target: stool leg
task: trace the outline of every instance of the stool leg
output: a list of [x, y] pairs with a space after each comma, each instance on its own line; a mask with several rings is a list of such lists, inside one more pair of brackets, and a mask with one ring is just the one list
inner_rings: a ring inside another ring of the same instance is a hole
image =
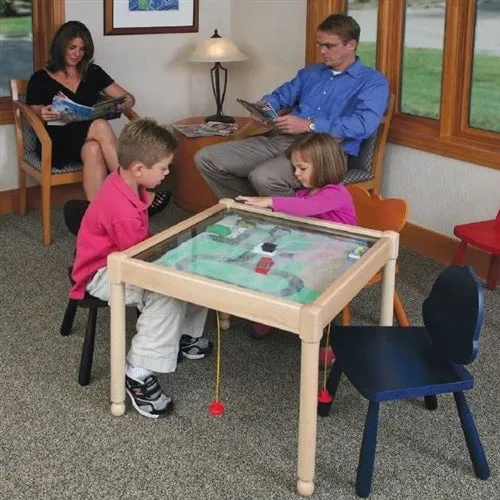
[[467, 245], [467, 243], [463, 241], [462, 240], [456, 252], [452, 262], [452, 265], [461, 265], [463, 262]]
[[495, 290], [496, 288], [497, 279], [499, 274], [500, 268], [500, 255], [492, 255], [490, 260], [490, 264], [487, 279], [486, 285], [489, 290]]
[[348, 303], [342, 310], [341, 312], [342, 326], [350, 326], [351, 324], [351, 315], [350, 306]]
[[69, 299], [60, 330], [60, 335], [66, 336], [70, 334], [72, 329], [75, 316], [78, 305], [76, 300], [72, 299]]
[[410, 327], [409, 322], [407, 316], [400, 298], [397, 292], [395, 290], [394, 295], [394, 312], [398, 325], [402, 327]]
[[84, 386], [89, 384], [92, 367], [94, 347], [97, 313], [98, 308], [89, 309], [89, 314], [87, 324], [86, 332], [82, 349], [82, 351], [79, 372], [79, 384]]
[[364, 429], [356, 480], [356, 494], [364, 498], [369, 496], [371, 489], [377, 438], [379, 409], [379, 402], [370, 401]]

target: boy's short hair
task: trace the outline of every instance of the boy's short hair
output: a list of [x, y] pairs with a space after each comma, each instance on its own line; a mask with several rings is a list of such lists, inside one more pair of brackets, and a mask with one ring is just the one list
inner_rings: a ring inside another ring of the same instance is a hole
[[329, 184], [338, 184], [343, 181], [347, 172], [347, 159], [338, 142], [334, 137], [327, 133], [310, 132], [298, 135], [294, 142], [289, 146], [285, 154], [288, 159], [291, 159], [291, 155], [295, 152], [300, 154], [304, 161], [313, 164], [313, 170], [311, 179], [312, 187], [321, 188]]
[[164, 126], [160, 126], [155, 120], [147, 118], [133, 120], [126, 124], [121, 133], [118, 140], [118, 161], [121, 168], [128, 169], [135, 162], [139, 162], [150, 168], [155, 164], [174, 153], [177, 147], [177, 141], [174, 137]]

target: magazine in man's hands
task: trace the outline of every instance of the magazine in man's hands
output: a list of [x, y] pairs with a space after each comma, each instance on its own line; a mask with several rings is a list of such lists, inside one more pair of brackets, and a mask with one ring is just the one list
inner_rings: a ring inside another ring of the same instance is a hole
[[270, 103], [264, 100], [261, 100], [254, 103], [238, 98], [236, 100], [251, 113], [257, 115], [270, 125], [274, 125], [273, 119], [278, 117], [277, 113]]
[[111, 98], [100, 100], [92, 107], [79, 104], [70, 99], [63, 92], [59, 92], [53, 97], [52, 106], [52, 110], [61, 114], [60, 118], [56, 120], [48, 121], [48, 125], [64, 125], [73, 122], [93, 120], [99, 118], [111, 119], [118, 118], [121, 114], [119, 107], [125, 100], [127, 96], [123, 96], [116, 98]]

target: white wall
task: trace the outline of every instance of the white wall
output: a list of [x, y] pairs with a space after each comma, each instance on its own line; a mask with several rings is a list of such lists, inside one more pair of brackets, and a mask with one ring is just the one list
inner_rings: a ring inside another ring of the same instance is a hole
[[[200, 33], [189, 34], [113, 36], [102, 36], [103, 2], [86, 0], [66, 0], [66, 19], [79, 19], [88, 25], [95, 38], [97, 61], [117, 80], [137, 96], [137, 111], [144, 116], [152, 116], [164, 122], [171, 122], [183, 117], [214, 113], [214, 102], [209, 80], [209, 67], [202, 64], [189, 64], [181, 61], [197, 41], [209, 37], [215, 27], [219, 28], [221, 34], [230, 36], [249, 57], [249, 62], [229, 64], [229, 86], [224, 109], [229, 114], [240, 114], [242, 110], [234, 100], [238, 95], [253, 100], [294, 76], [296, 70], [304, 64], [306, 0], [200, 0]], [[475, 219], [493, 218], [500, 204], [500, 171], [466, 163], [399, 146], [389, 145], [383, 179], [384, 195], [405, 198], [410, 202], [410, 221], [451, 236], [454, 224]], [[15, 144], [12, 126], [1, 126], [0, 131], [0, 191], [17, 187]]]

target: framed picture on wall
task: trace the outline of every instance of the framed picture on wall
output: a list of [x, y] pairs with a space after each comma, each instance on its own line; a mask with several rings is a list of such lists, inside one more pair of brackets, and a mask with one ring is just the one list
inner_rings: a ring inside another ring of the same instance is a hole
[[104, 0], [104, 35], [120, 35], [198, 32], [198, 20], [199, 0]]

